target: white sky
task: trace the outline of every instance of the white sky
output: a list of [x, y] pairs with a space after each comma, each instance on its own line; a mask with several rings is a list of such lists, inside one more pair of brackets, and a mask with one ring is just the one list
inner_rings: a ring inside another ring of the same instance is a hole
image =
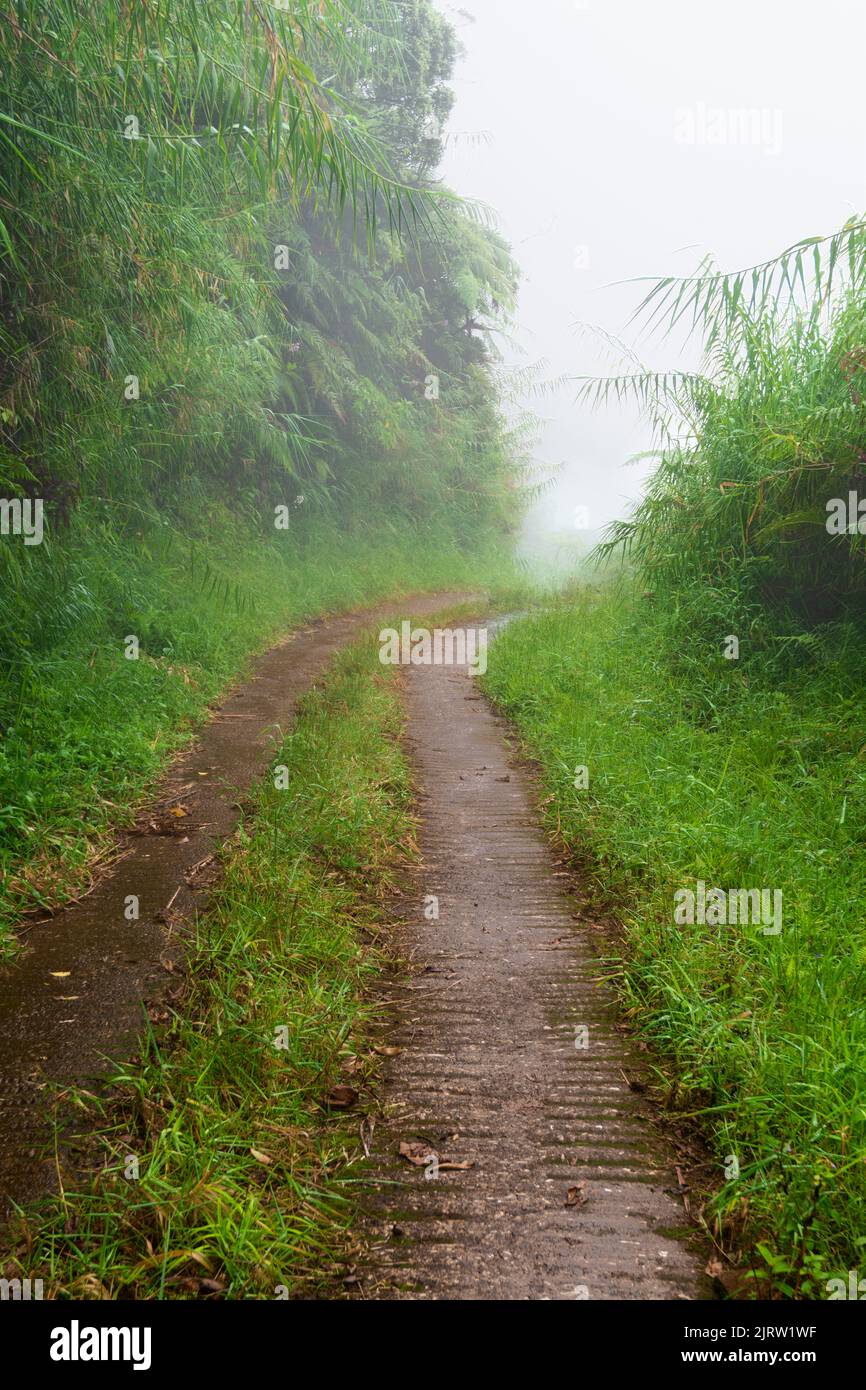
[[[807, 235], [833, 231], [851, 215], [866, 210], [866, 118], [862, 107], [866, 58], [866, 4], [861, 0], [724, 0], [465, 0], [465, 8], [438, 0], [468, 51], [458, 66], [452, 132], [490, 132], [488, 141], [453, 140], [446, 155], [443, 176], [457, 191], [491, 204], [525, 274], [516, 334], [522, 353], [508, 352], [509, 361], [546, 360], [545, 376], [605, 374], [612, 368], [608, 349], [575, 331], [581, 321], [634, 341], [636, 329], [625, 329], [641, 287], [604, 288], [628, 277], [691, 272], [707, 251], [727, 270], [752, 265]], [[532, 518], [535, 529], [557, 530], [574, 525], [575, 507], [585, 507], [594, 529], [627, 512], [640, 491], [648, 465], [623, 466], [649, 439], [636, 414], [618, 406], [594, 413], [567, 389], [531, 405], [547, 420], [536, 455], [547, 464], [565, 466]], [[689, 365], [676, 344], [658, 339], [637, 346], [655, 368]], [[764, 113], [756, 139], [719, 143], [739, 109]], [[682, 112], [689, 112], [704, 139], [685, 144]], [[580, 246], [587, 248], [588, 269], [576, 269]]]

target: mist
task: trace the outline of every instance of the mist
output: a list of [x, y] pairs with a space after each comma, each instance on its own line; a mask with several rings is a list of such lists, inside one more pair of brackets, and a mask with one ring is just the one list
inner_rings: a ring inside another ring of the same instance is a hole
[[612, 520], [628, 515], [653, 467], [651, 459], [633, 460], [653, 443], [638, 410], [620, 406], [597, 411], [575, 401], [574, 379], [622, 370], [622, 357], [603, 335], [624, 340], [657, 370], [698, 365], [701, 345], [646, 335], [629, 321], [648, 285], [629, 283], [644, 277], [690, 274], [708, 253], [723, 270], [759, 263], [805, 236], [832, 232], [862, 209], [866, 140], [859, 98], [866, 20], [862, 7], [840, 0], [822, 6], [819, 25], [812, 5], [731, 3], [722, 8], [672, 0], [649, 6], [634, 0], [547, 0], [529, 7], [521, 0], [474, 0], [465, 6], [439, 5], [456, 26], [465, 50], [455, 78], [456, 101], [443, 170], [445, 182], [493, 209], [525, 276], [512, 339], [502, 343], [506, 363], [533, 371], [533, 388], [516, 390], [517, 402], [541, 418], [535, 457], [548, 486], [525, 518], [523, 550], [548, 566], [584, 552]]

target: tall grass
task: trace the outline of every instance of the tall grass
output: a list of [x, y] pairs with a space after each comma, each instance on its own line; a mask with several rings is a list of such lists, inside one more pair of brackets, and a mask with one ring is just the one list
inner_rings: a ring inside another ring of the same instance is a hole
[[[600, 597], [584, 593], [544, 616], [510, 627], [493, 649], [489, 684], [542, 761], [555, 833], [588, 865], [598, 904], [621, 917], [627, 929], [616, 968], [624, 998], [638, 1026], [668, 1060], [671, 1095], [704, 1119], [715, 1151], [720, 1192], [711, 1215], [731, 1255], [789, 1296], [826, 1297], [826, 1280], [860, 1264], [866, 1239], [866, 945], [859, 907], [866, 880], [866, 776], [861, 716], [866, 675], [866, 526], [828, 527], [834, 500], [865, 496], [866, 236], [859, 221], [827, 239], [811, 238], [762, 266], [727, 276], [705, 266], [693, 277], [654, 283], [637, 313], [647, 324], [702, 334], [705, 355], [699, 372], [649, 373], [633, 357], [626, 373], [581, 384], [581, 398], [601, 404], [637, 399], [654, 424], [659, 464], [634, 515], [613, 525], [598, 555], [626, 557], [623, 582]], [[783, 894], [782, 934], [767, 934], [754, 920], [724, 927], [677, 923], [675, 894], [700, 882], [723, 891], [760, 887]], [[588, 790], [574, 773], [589, 768]]]
[[[504, 551], [519, 508], [519, 461], [499, 410], [495, 342], [514, 297], [516, 270], [504, 242], [430, 177], [438, 142], [424, 136], [430, 110], [447, 114], [454, 33], [426, 0], [405, 6], [385, 0], [194, 0], [142, 0], [118, 6], [71, 0], [16, 0], [0, 28], [0, 495], [44, 503], [45, 541], [30, 548], [15, 534], [0, 536], [0, 921], [5, 929], [18, 909], [55, 901], [81, 881], [92, 853], [87, 837], [119, 819], [247, 652], [299, 617], [402, 590], [456, 583], [485, 571], [495, 545]], [[131, 701], [121, 644], [128, 633], [138, 636], [148, 671]], [[442, 382], [438, 398], [427, 396], [427, 379]], [[277, 509], [284, 509], [288, 530], [276, 530]]]
[[655, 426], [659, 465], [634, 516], [613, 526], [601, 553], [624, 552], [661, 603], [674, 600], [708, 633], [720, 624], [760, 642], [770, 652], [809, 644], [813, 631], [830, 622], [861, 619], [866, 588], [866, 542], [857, 527], [837, 535], [828, 531], [828, 503], [855, 494], [865, 497], [863, 440], [866, 429], [866, 234], [860, 221], [824, 241], [812, 238], [765, 265], [729, 275], [707, 269], [683, 281], [664, 280], [654, 285], [639, 311], [652, 324], [664, 323], [670, 332], [686, 321], [705, 340], [704, 364], [699, 372], [654, 373], [637, 369], [618, 377], [581, 383], [581, 398], [601, 403], [628, 398], [639, 400]]
[[[861, 713], [866, 650], [851, 634], [828, 637], [817, 658], [781, 682], [759, 655], [729, 663], [697, 633], [684, 644], [680, 614], [612, 590], [601, 596], [586, 592], [543, 614], [510, 625], [492, 646], [487, 687], [514, 720], [543, 771], [547, 823], [579, 863], [591, 898], [589, 910], [618, 917], [626, 931], [612, 966], [629, 1017], [664, 1059], [659, 1082], [676, 1108], [702, 1116], [713, 1148], [719, 1195], [706, 1218], [735, 1261], [789, 1295], [826, 1298], [825, 1281], [861, 1263], [866, 1237], [866, 933], [859, 905], [866, 890], [866, 784]], [[722, 888], [762, 886], [783, 892], [782, 935], [765, 935], [758, 924], [677, 926], [674, 894], [701, 881]], [[589, 768], [589, 789], [575, 786], [579, 766]]]

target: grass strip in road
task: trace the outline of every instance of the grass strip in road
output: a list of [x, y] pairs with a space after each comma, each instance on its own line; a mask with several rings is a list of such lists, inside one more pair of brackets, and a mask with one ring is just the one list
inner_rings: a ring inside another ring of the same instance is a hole
[[308, 1295], [328, 1281], [351, 1218], [353, 1164], [359, 1152], [359, 1116], [378, 1063], [367, 1032], [375, 1009], [367, 988], [387, 957], [389, 934], [382, 924], [383, 903], [414, 851], [410, 775], [400, 742], [403, 719], [397, 681], [378, 662], [376, 645], [367, 639], [338, 656], [325, 682], [305, 699], [266, 779], [252, 794], [239, 830], [224, 849], [224, 872], [207, 913], [200, 919], [168, 1024], [149, 1030], [140, 1058], [117, 1071], [107, 1098], [79, 1097], [81, 1129], [88, 1134], [90, 1179], [78, 1185], [66, 1177], [62, 1194], [16, 1217], [0, 1268], [8, 1275], [43, 1279], [46, 1298], [275, 1298]]
[[[118, 827], [131, 825], [147, 795], [152, 794], [172, 757], [192, 740], [213, 705], [244, 673], [249, 659], [312, 618], [378, 603], [390, 595], [513, 583], [512, 567], [491, 542], [464, 553], [452, 541], [425, 533], [394, 535], [373, 526], [351, 532], [323, 523], [286, 551], [254, 541], [229, 513], [212, 515], [206, 544], [152, 537], [137, 551], [99, 531], [84, 536], [62, 579], [69, 610], [62, 630], [45, 652], [32, 653], [23, 667], [0, 666], [0, 961], [17, 953], [15, 929], [24, 915], [56, 908], [86, 890], [112, 852]], [[127, 634], [141, 643], [138, 660], [127, 660]]]

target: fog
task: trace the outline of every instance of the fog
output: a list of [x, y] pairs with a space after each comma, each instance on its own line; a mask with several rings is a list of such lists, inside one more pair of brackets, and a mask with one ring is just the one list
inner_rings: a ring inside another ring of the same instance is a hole
[[[644, 336], [628, 324], [642, 287], [617, 283], [639, 277], [690, 273], [708, 252], [724, 270], [753, 265], [807, 235], [829, 232], [866, 207], [862, 73], [866, 20], [863, 7], [852, 0], [829, 0], [818, 8], [801, 0], [729, 0], [724, 6], [685, 0], [537, 0], [468, 0], [465, 8], [441, 3], [466, 48], [454, 82], [457, 99], [443, 172], [449, 185], [492, 206], [525, 274], [513, 342], [503, 346], [509, 365], [541, 364], [538, 381], [608, 373], [618, 366], [603, 340], [578, 329], [587, 323], [626, 340], [655, 368], [696, 365], [698, 346]], [[647, 428], [634, 410], [615, 406], [599, 412], [574, 401], [575, 386], [563, 386], [551, 395], [522, 397], [543, 420], [534, 456], [553, 482], [528, 517], [525, 544], [553, 553], [572, 537], [579, 546], [631, 509], [652, 464], [626, 462], [650, 444]]]

